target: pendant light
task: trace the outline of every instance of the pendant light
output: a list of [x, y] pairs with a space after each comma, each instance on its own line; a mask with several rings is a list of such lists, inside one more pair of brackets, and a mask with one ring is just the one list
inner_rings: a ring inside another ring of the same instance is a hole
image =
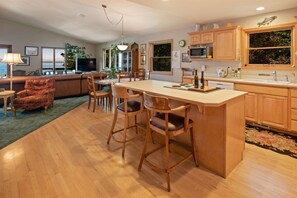
[[123, 14], [120, 19], [117, 23], [113, 23], [109, 18], [106, 11], [107, 6], [106, 5], [102, 5], [102, 6], [104, 10], [105, 15], [109, 22], [110, 23], [113, 25], [119, 25], [117, 24], [122, 23], [121, 32], [121, 43], [117, 45], [117, 48], [121, 51], [125, 51], [128, 47], [128, 45], [126, 44], [124, 44], [124, 33], [123, 35], [124, 30], [124, 26], [123, 22], [124, 24]]

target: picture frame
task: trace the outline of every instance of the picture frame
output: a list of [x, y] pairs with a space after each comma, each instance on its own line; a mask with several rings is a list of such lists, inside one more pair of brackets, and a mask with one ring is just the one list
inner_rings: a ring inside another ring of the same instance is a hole
[[188, 54], [189, 53], [182, 53], [182, 62], [191, 62], [190, 58]]
[[140, 44], [140, 54], [145, 54], [146, 52], [146, 44]]
[[25, 56], [38, 56], [38, 52], [39, 50], [37, 49], [40, 49], [36, 46], [25, 46]]
[[146, 66], [146, 56], [144, 55], [140, 55], [140, 65], [144, 66], [145, 64]]
[[30, 64], [30, 57], [28, 56], [21, 56], [21, 58], [24, 63], [17, 64], [16, 66], [29, 66]]

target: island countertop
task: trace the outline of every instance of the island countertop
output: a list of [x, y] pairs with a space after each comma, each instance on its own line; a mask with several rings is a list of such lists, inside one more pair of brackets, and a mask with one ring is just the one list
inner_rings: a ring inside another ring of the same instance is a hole
[[207, 106], [220, 106], [233, 99], [241, 96], [246, 94], [246, 92], [240, 91], [221, 89], [215, 90], [208, 92], [200, 92], [187, 90], [173, 89], [164, 86], [168, 86], [176, 85], [179, 83], [161, 81], [153, 80], [145, 80], [143, 81], [123, 82], [119, 84], [131, 89], [140, 91], [144, 91], [153, 93], [165, 96], [176, 100], [185, 102], [193, 104], [197, 104]]
[[[119, 84], [129, 89], [139, 91], [144, 91], [170, 98], [174, 104], [174, 102], [186, 102], [191, 104], [190, 117], [193, 121], [196, 150], [196, 156], [198, 164], [219, 175], [226, 178], [231, 171], [242, 161], [245, 141], [245, 123], [244, 112], [245, 92], [221, 89], [205, 93], [198, 92], [194, 91], [173, 89], [164, 87], [164, 86], [177, 85], [177, 83], [152, 80], [143, 80], [145, 81], [123, 82]], [[187, 143], [185, 136], [182, 142]]]

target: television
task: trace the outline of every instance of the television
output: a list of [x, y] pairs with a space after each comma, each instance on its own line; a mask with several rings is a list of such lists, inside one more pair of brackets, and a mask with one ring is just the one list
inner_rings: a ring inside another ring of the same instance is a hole
[[79, 58], [77, 61], [77, 70], [80, 71], [84, 72], [91, 71], [96, 71], [96, 58]]

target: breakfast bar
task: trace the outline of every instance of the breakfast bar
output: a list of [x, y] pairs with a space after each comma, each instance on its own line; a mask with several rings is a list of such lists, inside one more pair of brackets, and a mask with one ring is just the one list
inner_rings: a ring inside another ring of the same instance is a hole
[[[176, 83], [152, 80], [144, 80], [146, 81], [124, 82], [119, 84], [132, 90], [139, 91], [143, 91], [167, 97], [173, 101], [182, 102], [191, 104], [191, 111], [190, 116], [194, 123], [194, 129], [196, 152], [196, 157], [199, 165], [204, 167], [220, 176], [226, 178], [231, 171], [238, 165], [243, 158], [244, 145], [245, 141], [244, 96], [246, 92], [222, 89], [218, 89], [208, 92], [203, 92], [191, 91], [186, 89], [179, 89], [167, 88], [170, 87], [175, 87]], [[187, 143], [187, 139], [183, 140]]]

